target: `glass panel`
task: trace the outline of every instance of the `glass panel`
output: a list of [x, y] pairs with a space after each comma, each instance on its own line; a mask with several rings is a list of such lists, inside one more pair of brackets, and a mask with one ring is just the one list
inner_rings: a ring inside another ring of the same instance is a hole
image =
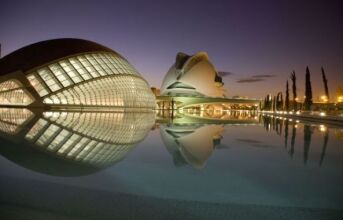
[[41, 80], [34, 74], [31, 74], [27, 76], [27, 80], [28, 79], [30, 83], [41, 97], [46, 95], [49, 94], [48, 90]]
[[71, 80], [69, 78], [64, 70], [57, 64], [53, 64], [49, 66], [49, 67], [54, 74], [55, 76], [60, 82], [64, 87], [66, 87], [73, 84]]
[[51, 71], [47, 68], [43, 68], [36, 71], [38, 72], [38, 73], [44, 81], [48, 87], [49, 87], [51, 91], [56, 91], [60, 89], [61, 89], [61, 87], [54, 76], [53, 75]]

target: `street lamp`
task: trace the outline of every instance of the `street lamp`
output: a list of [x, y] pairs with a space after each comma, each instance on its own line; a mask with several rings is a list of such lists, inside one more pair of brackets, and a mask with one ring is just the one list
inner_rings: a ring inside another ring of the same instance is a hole
[[323, 96], [320, 96], [321, 101], [326, 103], [327, 101], [328, 103], [328, 97], [325, 95], [321, 95]]

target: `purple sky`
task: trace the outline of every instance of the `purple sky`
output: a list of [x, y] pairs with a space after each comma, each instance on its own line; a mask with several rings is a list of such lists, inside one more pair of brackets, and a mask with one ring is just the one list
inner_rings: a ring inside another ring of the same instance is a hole
[[[191, 54], [205, 50], [218, 71], [232, 72], [224, 80], [228, 95], [246, 95], [252, 97], [261, 97], [270, 92], [284, 91], [285, 83], [291, 71], [295, 70], [299, 79], [299, 94], [303, 93], [306, 64], [310, 67], [315, 98], [324, 91], [319, 68], [323, 65], [326, 71], [332, 97], [337, 86], [343, 86], [343, 4], [338, 1], [307, 1], [303, 0], [293, 1], [272, 0], [268, 1], [241, 1], [198, 0], [194, 1], [162, 0], [84, 1], [72, 1], [0, 0], [0, 41], [2, 45], [2, 56], [33, 42], [55, 38], [70, 37], [92, 40], [114, 49], [128, 59], [149, 82], [153, 86], [159, 87], [165, 74], [174, 61], [177, 52], [181, 51]], [[255, 75], [270, 75], [273, 77], [252, 77]]]

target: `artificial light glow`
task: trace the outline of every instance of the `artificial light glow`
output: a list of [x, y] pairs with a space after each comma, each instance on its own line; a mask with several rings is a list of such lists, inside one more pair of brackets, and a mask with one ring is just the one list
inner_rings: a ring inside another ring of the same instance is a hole
[[327, 127], [325, 125], [321, 125], [320, 124], [319, 129], [321, 132], [326, 132], [327, 131]]
[[320, 114], [318, 115], [322, 116], [326, 116], [326, 113], [324, 112], [320, 112]]
[[328, 102], [328, 97], [326, 95], [322, 95], [320, 98], [322, 102]]

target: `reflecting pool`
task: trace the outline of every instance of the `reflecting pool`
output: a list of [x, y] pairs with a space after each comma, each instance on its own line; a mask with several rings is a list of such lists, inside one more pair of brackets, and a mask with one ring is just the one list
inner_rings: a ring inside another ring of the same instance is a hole
[[249, 111], [220, 111], [150, 112], [140, 113], [77, 111], [35, 111], [19, 108], [0, 108], [0, 137], [1, 219], [264, 219], [343, 219], [343, 128], [327, 124], [312, 123], [289, 119], [284, 117], [272, 117]]

